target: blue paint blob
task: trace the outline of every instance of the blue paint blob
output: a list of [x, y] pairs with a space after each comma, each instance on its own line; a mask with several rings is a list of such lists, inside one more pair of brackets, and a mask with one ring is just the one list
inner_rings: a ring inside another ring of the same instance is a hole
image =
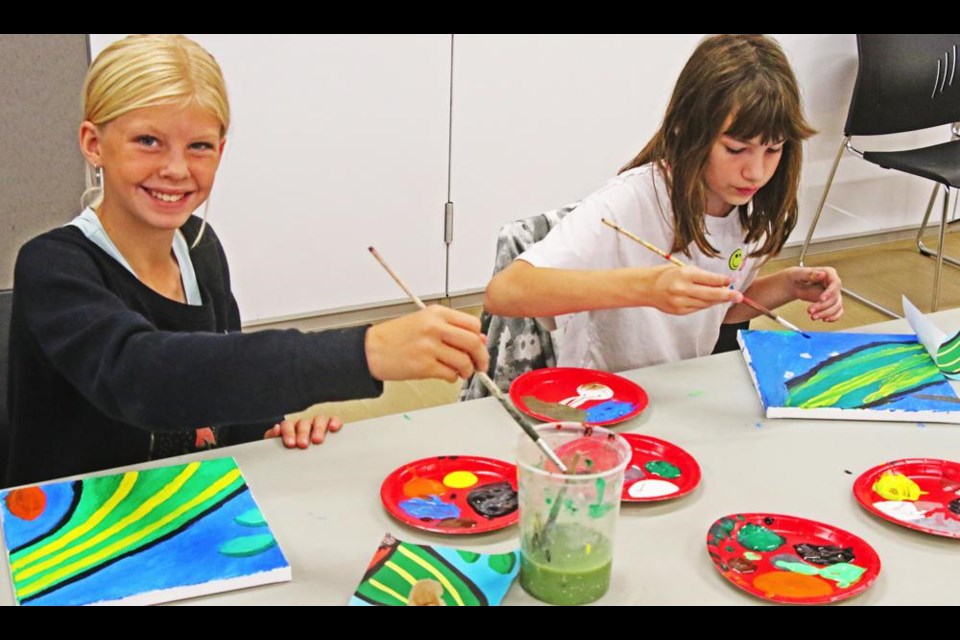
[[456, 518], [460, 516], [460, 509], [456, 505], [444, 502], [439, 496], [431, 495], [426, 498], [414, 498], [399, 502], [399, 507], [411, 516], [419, 519], [426, 518], [430, 518], [440, 520], [448, 518]]
[[614, 400], [609, 400], [586, 409], [586, 422], [595, 423], [608, 421], [617, 419], [627, 415], [635, 409], [635, 405], [631, 403]]

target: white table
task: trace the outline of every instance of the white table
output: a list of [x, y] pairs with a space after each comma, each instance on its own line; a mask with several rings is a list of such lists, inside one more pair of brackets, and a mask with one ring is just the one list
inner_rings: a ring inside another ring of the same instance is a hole
[[[872, 516], [856, 503], [851, 490], [855, 477], [872, 466], [897, 458], [924, 457], [960, 460], [960, 425], [765, 419], [740, 353], [730, 353], [624, 373], [647, 390], [651, 402], [643, 414], [614, 428], [620, 432], [638, 432], [668, 440], [690, 451], [702, 467], [703, 480], [693, 493], [677, 500], [641, 505], [623, 504], [616, 539], [612, 585], [600, 604], [755, 604], [760, 602], [722, 579], [708, 556], [705, 544], [708, 527], [719, 517], [735, 513], [766, 512], [793, 515], [828, 523], [861, 536], [877, 550], [883, 565], [878, 579], [868, 591], [846, 602], [857, 604], [960, 604], [960, 541], [915, 532]], [[380, 505], [379, 487], [386, 474], [412, 460], [435, 455], [468, 454], [512, 460], [520, 431], [494, 399], [490, 398], [349, 424], [325, 444], [305, 451], [286, 451], [278, 441], [254, 443], [230, 449], [157, 462], [144, 467], [228, 454], [235, 456], [292, 567], [294, 581], [184, 601], [188, 604], [245, 605], [288, 604], [346, 604], [384, 533], [388, 531], [405, 541], [453, 546], [485, 552], [502, 552], [518, 547], [517, 527], [475, 536], [446, 536], [422, 532], [393, 520]], [[945, 331], [960, 325], [960, 309], [931, 316]], [[535, 604], [516, 582], [505, 599], [506, 604]], [[6, 566], [0, 569], [0, 604], [13, 603]], [[903, 320], [856, 331], [909, 332]]]

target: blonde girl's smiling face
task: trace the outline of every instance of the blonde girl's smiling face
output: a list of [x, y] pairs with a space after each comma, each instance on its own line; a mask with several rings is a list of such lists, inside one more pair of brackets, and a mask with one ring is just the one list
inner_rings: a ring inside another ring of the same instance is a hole
[[710, 151], [704, 173], [704, 180], [706, 196], [706, 214], [714, 216], [726, 216], [735, 206], [745, 204], [751, 200], [756, 192], [772, 178], [778, 168], [783, 152], [784, 141], [764, 142], [760, 136], [747, 140], [742, 140], [724, 133], [715, 142]]
[[192, 213], [209, 195], [222, 154], [225, 140], [221, 135], [221, 123], [215, 116], [199, 107], [192, 105], [167, 105], [137, 109], [99, 126], [85, 121], [80, 127], [81, 150], [92, 165], [103, 168], [103, 200], [97, 211], [105, 225], [172, 231], [183, 225]]

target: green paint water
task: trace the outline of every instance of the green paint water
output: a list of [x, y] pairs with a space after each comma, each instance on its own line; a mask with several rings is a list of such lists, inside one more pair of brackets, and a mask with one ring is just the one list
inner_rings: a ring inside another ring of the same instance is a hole
[[749, 560], [754, 561], [760, 560], [762, 557], [762, 555], [751, 551], [743, 552], [743, 557]]
[[669, 462], [664, 460], [652, 460], [647, 462], [644, 466], [647, 471], [658, 476], [669, 479], [680, 477], [681, 473], [680, 469], [676, 466]]
[[547, 542], [535, 549], [531, 540], [526, 540], [521, 552], [520, 585], [532, 596], [547, 603], [561, 605], [575, 605], [588, 603], [597, 600], [608, 590], [612, 563], [612, 547], [608, 538], [589, 528], [575, 523], [557, 523], [550, 528]]
[[758, 525], [751, 523], [746, 523], [740, 529], [737, 534], [738, 542], [744, 547], [753, 551], [763, 552], [775, 550], [785, 543], [785, 539], [764, 526]]

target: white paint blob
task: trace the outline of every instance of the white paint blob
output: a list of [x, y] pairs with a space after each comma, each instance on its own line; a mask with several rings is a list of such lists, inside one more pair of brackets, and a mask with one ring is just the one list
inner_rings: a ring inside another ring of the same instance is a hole
[[788, 380], [793, 378], [794, 376], [795, 378], [795, 373], [791, 371], [785, 371], [784, 374], [784, 379]]
[[672, 483], [664, 480], [652, 479], [638, 481], [628, 488], [628, 495], [633, 498], [647, 498], [665, 496], [679, 491], [679, 487]]
[[885, 514], [898, 520], [905, 521], [914, 521], [924, 518], [925, 512], [918, 509], [914, 502], [900, 501], [882, 501], [873, 503], [874, 507]]
[[812, 357], [812, 355], [808, 353], [802, 353], [798, 356], [804, 359], [811, 359]]

